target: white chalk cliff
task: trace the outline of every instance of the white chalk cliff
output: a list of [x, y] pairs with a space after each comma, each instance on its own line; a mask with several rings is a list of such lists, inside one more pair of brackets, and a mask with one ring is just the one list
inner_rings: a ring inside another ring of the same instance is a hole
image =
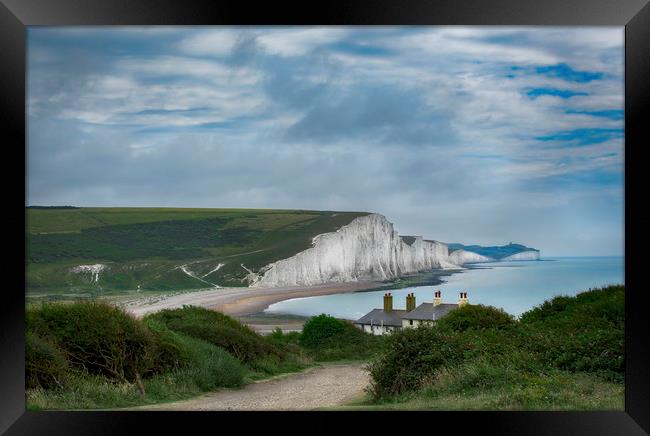
[[460, 249], [462, 250], [456, 250], [449, 254], [449, 261], [455, 264], [460, 265], [468, 264], [473, 263], [490, 262], [494, 262], [494, 259], [472, 252]]
[[525, 251], [508, 256], [501, 259], [501, 261], [513, 261], [534, 260], [540, 260], [540, 251], [530, 250], [529, 251]]
[[370, 214], [356, 219], [334, 232], [326, 233], [314, 237], [312, 241], [313, 247], [298, 253], [292, 257], [275, 262], [261, 269], [251, 284], [254, 287], [272, 287], [302, 285], [312, 285], [331, 282], [345, 282], [365, 280], [380, 280], [393, 279], [406, 274], [420, 272], [438, 268], [448, 269], [459, 268], [458, 264], [450, 262], [447, 245], [440, 242], [424, 240], [420, 237], [411, 238], [413, 243], [406, 243], [394, 229], [392, 224], [381, 214]]

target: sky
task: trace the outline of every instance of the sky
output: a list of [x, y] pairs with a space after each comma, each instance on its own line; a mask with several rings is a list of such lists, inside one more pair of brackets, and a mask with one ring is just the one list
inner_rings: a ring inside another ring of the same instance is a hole
[[278, 208], [376, 212], [387, 216], [400, 234], [468, 244], [495, 245], [516, 242], [540, 249], [543, 256], [622, 255], [624, 251], [624, 81], [624, 27], [498, 27], [494, 26], [356, 27], [156, 27], [28, 27], [28, 80], [27, 205]]

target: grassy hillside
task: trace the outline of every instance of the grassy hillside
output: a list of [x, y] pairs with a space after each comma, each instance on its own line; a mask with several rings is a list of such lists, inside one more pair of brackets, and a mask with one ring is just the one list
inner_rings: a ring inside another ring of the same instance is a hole
[[[285, 258], [310, 247], [312, 238], [318, 234], [332, 231], [367, 213], [359, 212], [306, 211], [298, 210], [208, 209], [143, 208], [26, 208], [27, 273], [27, 295], [76, 294], [92, 294], [133, 290], [154, 291], [200, 288], [214, 286], [245, 286], [249, 270], [255, 272], [269, 263]], [[79, 265], [96, 265], [91, 268]]]
[[138, 320], [119, 309], [96, 301], [36, 304], [26, 312], [26, 397], [28, 410], [119, 407], [184, 399], [223, 387], [233, 387], [275, 375], [297, 371], [321, 361], [370, 361], [368, 368], [372, 379], [367, 398], [341, 409], [528, 410], [623, 410], [624, 384], [624, 286], [612, 286], [583, 292], [574, 297], [558, 296], [516, 318], [490, 306], [470, 305], [454, 310], [434, 326], [408, 329], [385, 336], [372, 336], [343, 321], [322, 314], [307, 321], [302, 332], [283, 333], [279, 328], [265, 338], [226, 315], [197, 307], [165, 310]]
[[86, 301], [69, 304], [46, 303], [27, 310], [26, 353], [26, 394], [27, 406], [30, 410], [53, 409], [84, 409], [122, 407], [183, 399], [225, 387], [239, 387], [246, 383], [284, 373], [299, 371], [312, 363], [296, 345], [276, 342], [261, 336], [239, 322], [220, 313], [193, 307], [163, 311], [139, 320], [112, 306], [94, 301]]
[[403, 330], [387, 337], [379, 355], [369, 366], [372, 382], [367, 400], [356, 403], [355, 408], [384, 409], [494, 410], [622, 410], [624, 389], [624, 311], [625, 289], [620, 285], [582, 292], [573, 297], [558, 296], [527, 312], [517, 319], [495, 308], [478, 305], [469, 305], [451, 312], [434, 326]]

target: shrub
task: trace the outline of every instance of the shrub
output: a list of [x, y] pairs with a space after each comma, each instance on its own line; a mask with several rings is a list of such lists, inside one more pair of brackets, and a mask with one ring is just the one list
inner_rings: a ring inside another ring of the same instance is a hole
[[520, 320], [524, 322], [544, 321], [543, 320], [556, 315], [565, 310], [567, 306], [571, 301], [571, 297], [565, 296], [556, 296], [550, 300], [546, 300], [540, 305], [521, 315]]
[[283, 360], [287, 360], [290, 365], [300, 364], [304, 367], [306, 364], [311, 363], [310, 357], [306, 354], [306, 350], [298, 344], [300, 343], [301, 332], [293, 331], [285, 333], [277, 326], [265, 339], [278, 348], [285, 354]]
[[206, 341], [178, 334], [184, 345], [184, 362], [183, 366], [171, 374], [177, 384], [194, 384], [202, 391], [207, 391], [222, 387], [237, 387], [242, 385], [246, 370], [238, 360], [226, 351]]
[[136, 381], [141, 388], [140, 376], [152, 369], [153, 363], [154, 338], [144, 325], [117, 307], [93, 301], [86, 301], [70, 304], [58, 304], [46, 303], [35, 309], [28, 310], [27, 315], [28, 330], [55, 343], [63, 350], [70, 364], [91, 374], [100, 374], [123, 382]]
[[474, 391], [485, 393], [491, 390], [507, 387], [522, 381], [522, 375], [527, 374], [499, 358], [479, 358], [460, 364], [442, 367], [435, 372], [431, 384], [425, 389], [429, 396], [444, 394], [461, 394]]
[[515, 324], [513, 316], [500, 309], [491, 306], [477, 305], [466, 305], [454, 310], [453, 310], [437, 322], [439, 328], [448, 328], [457, 331], [464, 331], [468, 329], [478, 329], [501, 328]]
[[527, 349], [538, 354], [545, 364], [570, 371], [592, 372], [610, 380], [622, 381], [624, 372], [624, 286], [610, 286], [592, 290], [578, 294], [574, 297], [557, 297], [521, 315], [521, 328], [533, 339], [524, 344]]
[[299, 339], [299, 343], [306, 348], [311, 356], [317, 360], [324, 361], [347, 359], [367, 359], [378, 353], [384, 338], [366, 333], [356, 327], [351, 323], [323, 314], [314, 317], [305, 323], [302, 333]]
[[382, 353], [379, 358], [369, 364], [368, 368], [372, 379], [370, 389], [375, 399], [418, 389], [426, 384], [440, 367], [459, 361], [463, 358], [463, 348], [461, 343], [457, 340], [458, 336], [455, 332], [445, 330], [430, 326], [421, 326], [417, 328], [398, 331], [388, 336]]
[[592, 321], [599, 319], [621, 325], [624, 323], [625, 304], [624, 299], [624, 286], [616, 285], [578, 293], [575, 297], [561, 296], [555, 297], [521, 315], [520, 320], [524, 323], [529, 324], [539, 322], [551, 322], [572, 321], [581, 322], [584, 317]]
[[301, 345], [310, 348], [316, 348], [323, 345], [342, 333], [344, 332], [346, 323], [326, 314], [322, 314], [313, 317], [304, 324], [302, 334], [300, 340]]
[[275, 344], [285, 344], [293, 344], [298, 345], [300, 342], [301, 332], [295, 331], [284, 333], [281, 328], [277, 327], [267, 336], [267, 339]]
[[174, 332], [162, 323], [150, 319], [144, 321], [147, 328], [151, 331], [153, 338], [153, 348], [152, 352], [153, 356], [152, 360], [153, 364], [150, 371], [153, 373], [162, 373], [169, 369], [178, 368], [184, 365], [189, 359], [188, 355], [189, 351], [185, 338]]
[[26, 388], [34, 388], [38, 387], [47, 389], [63, 387], [66, 378], [67, 362], [61, 350], [55, 345], [28, 331], [25, 337], [25, 358], [26, 380]]
[[281, 350], [248, 327], [221, 313], [193, 306], [185, 306], [180, 309], [169, 309], [150, 315], [145, 319], [160, 322], [170, 329], [188, 336], [204, 340], [215, 345], [223, 348], [241, 361], [248, 364], [254, 363], [256, 360], [273, 356], [279, 357], [283, 354]]

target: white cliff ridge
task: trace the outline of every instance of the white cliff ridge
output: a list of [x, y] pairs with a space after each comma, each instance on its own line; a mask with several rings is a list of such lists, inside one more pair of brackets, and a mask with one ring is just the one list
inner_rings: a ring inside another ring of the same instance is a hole
[[462, 250], [456, 250], [449, 254], [449, 261], [455, 264], [460, 265], [472, 263], [493, 262], [494, 259], [472, 252], [460, 249]]
[[540, 260], [540, 251], [530, 250], [529, 251], [525, 251], [508, 256], [501, 259], [503, 261], [512, 261], [533, 260]]
[[275, 262], [261, 269], [257, 278], [250, 285], [254, 287], [270, 287], [318, 284], [332, 282], [344, 282], [364, 280], [383, 280], [396, 278], [402, 275], [439, 268], [450, 269], [460, 266], [450, 261], [447, 245], [440, 242], [424, 240], [420, 237], [413, 237], [410, 244], [404, 241], [393, 228], [392, 224], [381, 214], [371, 214], [355, 219], [336, 231], [319, 235], [313, 238], [313, 247], [298, 253], [292, 257]]

